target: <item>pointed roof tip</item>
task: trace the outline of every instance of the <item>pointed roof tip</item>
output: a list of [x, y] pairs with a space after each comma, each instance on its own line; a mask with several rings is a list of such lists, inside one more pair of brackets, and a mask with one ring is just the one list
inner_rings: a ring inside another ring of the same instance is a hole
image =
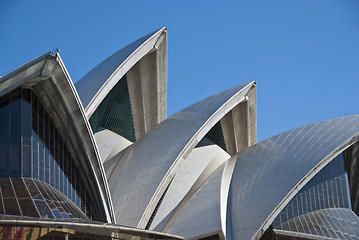
[[246, 82], [236, 85], [235, 86], [228, 89], [227, 90], [233, 89], [236, 88], [243, 88], [247, 86], [252, 85], [255, 87], [256, 86], [256, 82], [254, 80]]
[[164, 25], [163, 27], [159, 28], [152, 32], [151, 32], [148, 34], [142, 37], [142, 38], [148, 36], [152, 37], [154, 35], [162, 32], [167, 33], [167, 29]]
[[163, 26], [154, 31], [155, 32], [163, 31], [167, 31], [167, 27], [165, 26]]
[[163, 27], [156, 29], [156, 30], [149, 33], [140, 38], [140, 39], [143, 38], [147, 37], [148, 38], [152, 37], [152, 36], [157, 34], [161, 32], [167, 33], [167, 29], [164, 25]]
[[36, 57], [26, 61], [26, 62], [20, 65], [4, 74], [0, 78], [1, 79], [4, 81], [5, 81], [18, 73], [31, 66], [36, 64], [36, 63], [40, 62], [46, 58], [50, 56], [52, 56], [51, 53], [51, 51], [48, 51]]
[[[167, 27], [162, 27], [140, 38], [124, 47], [113, 54], [104, 60], [92, 69], [80, 79], [75, 83], [75, 85], [83, 105], [86, 108], [101, 90], [106, 82], [112, 77], [114, 73], [118, 72], [117, 70], [121, 68], [123, 64], [126, 64], [127, 60], [134, 56], [136, 52], [140, 49], [149, 44], [151, 39], [157, 38], [157, 39], [167, 33]], [[157, 45], [153, 45], [152, 48], [156, 46]], [[149, 51], [146, 47], [147, 51]]]
[[246, 82], [245, 82], [235, 86], [230, 89], [235, 88], [243, 88], [247, 86], [256, 87], [256, 81], [254, 80]]
[[[237, 85], [235, 85], [226, 89], [221, 91], [214, 94], [215, 95], [225, 92], [230, 91], [239, 91], [244, 88], [251, 85], [255, 87], [256, 86], [256, 82], [254, 81], [249, 81], [247, 82], [241, 83]], [[211, 97], [210, 95], [209, 97]]]
[[54, 50], [50, 51], [50, 55], [55, 56], [57, 56], [59, 54], [60, 50], [59, 48], [55, 48], [57, 49], [52, 49]]

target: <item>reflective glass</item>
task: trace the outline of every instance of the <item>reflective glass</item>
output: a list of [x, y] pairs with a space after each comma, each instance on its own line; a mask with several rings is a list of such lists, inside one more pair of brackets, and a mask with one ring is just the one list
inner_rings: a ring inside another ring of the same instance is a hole
[[46, 183], [50, 183], [50, 153], [49, 149], [50, 143], [50, 121], [49, 116], [45, 110], [44, 115], [44, 126], [45, 128], [44, 137], [46, 148], [45, 147], [44, 166], [44, 180]]
[[39, 156], [38, 158], [39, 152], [39, 141], [38, 136], [33, 130], [32, 132], [32, 177], [37, 178], [39, 177], [38, 174]]
[[[19, 88], [0, 98], [0, 120], [2, 124], [0, 126], [0, 150], [1, 154], [0, 159], [0, 179], [10, 177], [17, 178], [22, 177], [38, 179], [47, 183], [54, 187], [63, 193], [79, 207], [85, 211], [92, 213], [91, 208], [94, 207], [92, 199], [92, 195], [85, 194], [88, 190], [88, 183], [86, 177], [78, 166], [76, 160], [68, 148], [67, 144], [43, 104], [32, 90]], [[16, 198], [16, 194], [11, 196], [6, 195], [10, 192], [8, 185], [4, 185], [3, 190], [4, 191], [1, 204], [6, 202], [7, 206], [4, 210], [9, 207], [9, 212], [20, 213], [22, 208], [21, 204], [25, 204], [27, 200], [30, 196], [20, 196]], [[30, 214], [30, 212], [34, 213], [35, 205], [43, 206], [43, 195], [33, 187], [30, 191], [31, 198], [40, 200], [24, 211]], [[53, 203], [47, 198], [50, 204], [57, 205], [62, 217], [68, 217], [74, 214], [58, 203]], [[24, 180], [27, 187], [32, 187], [33, 183]], [[46, 208], [42, 208], [42, 214], [48, 214]], [[25, 192], [18, 192], [19, 196]]]
[[27, 177], [31, 177], [31, 133], [32, 135], [31, 126], [32, 113], [31, 102], [31, 91], [27, 89], [21, 89], [21, 135], [22, 141], [21, 145], [22, 149], [21, 154], [22, 161], [21, 159], [22, 164], [21, 169], [22, 167], [22, 176]]
[[0, 161], [0, 177], [6, 177], [8, 176], [8, 172], [9, 166], [8, 168], [9, 144], [9, 100], [8, 95], [6, 95], [0, 98], [0, 132], [1, 132], [0, 137], [0, 150], [1, 154]]
[[32, 198], [35, 199], [44, 200], [43, 196], [42, 195], [36, 186], [35, 181], [34, 183], [33, 179], [24, 179], [25, 184], [27, 187], [28, 191], [29, 191]]
[[76, 185], [76, 178], [75, 171], [76, 167], [74, 161], [72, 163], [72, 177], [71, 181], [72, 189], [71, 188], [72, 194], [71, 193], [72, 199], [72, 200], [75, 204], [76, 202], [76, 195], [75, 191]]
[[80, 175], [78, 169], [76, 169], [76, 197], [77, 195], [76, 201], [76, 205], [81, 208], [81, 204], [80, 195], [81, 184]]
[[52, 156], [51, 154], [49, 157], [50, 170], [49, 179], [49, 181], [50, 185], [54, 186], [54, 184], [55, 178], [54, 180], [55, 172], [55, 161], [53, 157]]
[[55, 159], [55, 178], [54, 176], [55, 181], [54, 184], [55, 188], [59, 190], [59, 162], [58, 164], [59, 158], [59, 137], [57, 129], [55, 129], [55, 135], [54, 133], [55, 141]]
[[51, 210], [53, 210], [57, 208], [53, 201], [52, 201], [48, 199], [46, 199], [46, 201]]
[[53, 212], [53, 213], [56, 218], [61, 218], [62, 220], [62, 215], [59, 210], [55, 209], [51, 211]]
[[13, 187], [15, 191], [16, 195], [18, 199], [23, 198], [30, 198], [30, 196], [28, 192], [26, 187], [21, 178], [13, 178], [11, 179], [10, 179], [13, 185]]
[[45, 147], [43, 142], [41, 141], [39, 141], [39, 163], [38, 167], [40, 168], [38, 170], [39, 174], [39, 178], [37, 178], [43, 181], [46, 179], [44, 179], [45, 163]]
[[54, 217], [51, 211], [48, 206], [44, 200], [34, 200], [36, 206], [41, 216], [41, 217], [50, 218], [54, 218]]
[[64, 181], [63, 183], [64, 176], [64, 171], [63, 173], [64, 166], [63, 168], [64, 162], [64, 158], [63, 160], [64, 154], [63, 155], [64, 147], [64, 143], [61, 137], [59, 140], [59, 167], [60, 165], [59, 180], [60, 190], [63, 194], [64, 192]]
[[21, 153], [21, 127], [20, 129], [21, 124], [20, 120], [21, 120], [20, 116], [21, 116], [20, 93], [19, 89], [18, 89], [11, 92], [9, 97], [10, 117], [10, 135], [9, 158], [9, 164], [10, 176], [15, 177], [20, 177], [21, 173], [20, 171], [21, 161], [20, 155]]
[[97, 108], [91, 117], [89, 121], [94, 133], [101, 127], [103, 127], [117, 133], [122, 136], [133, 142], [136, 140], [135, 135], [133, 122], [129, 95], [126, 76], [124, 76], [110, 91], [105, 98]]
[[5, 214], [12, 215], [21, 215], [17, 200], [11, 183], [9, 179], [10, 178], [3, 178], [1, 179], [0, 180], [1, 188], [2, 192], [2, 196], [5, 209]]
[[68, 171], [67, 180], [68, 178], [67, 186], [68, 188], [66, 196], [67, 195], [71, 200], [72, 198], [72, 188], [71, 181], [72, 177], [71, 173], [72, 175], [71, 168], [71, 161], [69, 160], [71, 160], [69, 157], [68, 167]]
[[22, 212], [23, 216], [27, 216], [40, 217], [34, 204], [31, 198], [20, 198], [22, 199], [18, 199], [19, 204]]
[[65, 146], [64, 151], [64, 189], [63, 193], [66, 195], [68, 195], [68, 180], [67, 175], [68, 177], [68, 159], [69, 153], [66, 148]]
[[45, 148], [45, 160], [44, 165], [45, 163], [44, 170], [44, 180], [45, 182], [50, 184], [50, 154], [48, 148]]
[[272, 224], [275, 228], [288, 221], [296, 217], [307, 213], [329, 208], [350, 208], [350, 202], [347, 184], [347, 176], [345, 173], [343, 156], [341, 153], [329, 163], [306, 184], [293, 198], [286, 206]]

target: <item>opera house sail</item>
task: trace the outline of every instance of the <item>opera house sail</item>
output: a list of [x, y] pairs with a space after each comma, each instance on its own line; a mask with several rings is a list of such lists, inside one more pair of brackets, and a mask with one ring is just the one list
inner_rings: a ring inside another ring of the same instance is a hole
[[126, 46], [103, 61], [74, 84], [57, 50], [46, 53], [19, 67], [0, 78], [0, 239], [234, 239], [359, 239], [359, 115], [352, 115], [318, 122], [289, 131], [257, 143], [256, 85], [254, 81], [241, 84], [197, 102], [167, 118], [167, 28], [161, 28]]

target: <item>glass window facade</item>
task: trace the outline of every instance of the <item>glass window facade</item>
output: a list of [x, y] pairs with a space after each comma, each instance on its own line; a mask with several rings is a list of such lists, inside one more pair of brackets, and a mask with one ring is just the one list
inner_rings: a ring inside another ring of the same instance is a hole
[[309, 234], [316, 236], [322, 236], [327, 238], [315, 238], [318, 239], [335, 239], [348, 240], [359, 239], [359, 218], [352, 210], [344, 208], [331, 208], [329, 209], [324, 209], [312, 212], [302, 215], [290, 220], [284, 224], [280, 226], [280, 230], [302, 233]]
[[206, 135], [205, 137], [212, 141], [212, 142], [216, 144], [224, 150], [227, 151], [226, 147], [223, 133], [222, 126], [220, 122], [220, 121], [214, 125]]
[[289, 220], [307, 213], [317, 211], [322, 209], [337, 208], [351, 208], [348, 187], [348, 181], [344, 166], [343, 154], [340, 154], [327, 165], [306, 184], [287, 205], [273, 222], [273, 227], [276, 228], [283, 225], [281, 224], [286, 224]]
[[135, 136], [133, 120], [129, 95], [126, 74], [111, 90], [105, 98], [98, 107], [89, 120], [94, 134], [101, 127], [108, 129], [120, 135], [133, 142], [136, 140]]
[[77, 218], [88, 219], [81, 209], [77, 206], [68, 198], [53, 187], [42, 181], [29, 178], [0, 178], [0, 195], [1, 199], [0, 204], [0, 214], [8, 215], [27, 216], [42, 218], [62, 219]]
[[[40, 180], [48, 184], [66, 196], [81, 209], [89, 218], [97, 220], [102, 220], [98, 211], [94, 205], [86, 176], [78, 165], [76, 159], [76, 154], [70, 152], [68, 146], [52, 118], [36, 95], [32, 90], [19, 88], [0, 98], [0, 129], [1, 133], [0, 140], [0, 178], [32, 178]], [[5, 212], [21, 216], [20, 208], [13, 208], [13, 196], [10, 190], [2, 193], [7, 202], [4, 204], [5, 208], [11, 208]], [[43, 201], [35, 200], [35, 204], [44, 205]]]

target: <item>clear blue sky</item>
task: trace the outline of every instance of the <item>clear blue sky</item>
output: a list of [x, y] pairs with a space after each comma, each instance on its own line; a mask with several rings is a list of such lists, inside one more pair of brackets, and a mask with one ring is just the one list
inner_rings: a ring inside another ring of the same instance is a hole
[[339, 116], [359, 113], [359, 0], [319, 0], [225, 1], [127, 1], [85, 1], [24, 1], [0, 0], [0, 75], [3, 75], [27, 61], [49, 50], [61, 48], [60, 54], [74, 83], [100, 62], [121, 48], [144, 35], [164, 26], [168, 28], [168, 116], [210, 95], [247, 81], [256, 80], [257, 86], [258, 139], [261, 140], [293, 128], [317, 121]]

